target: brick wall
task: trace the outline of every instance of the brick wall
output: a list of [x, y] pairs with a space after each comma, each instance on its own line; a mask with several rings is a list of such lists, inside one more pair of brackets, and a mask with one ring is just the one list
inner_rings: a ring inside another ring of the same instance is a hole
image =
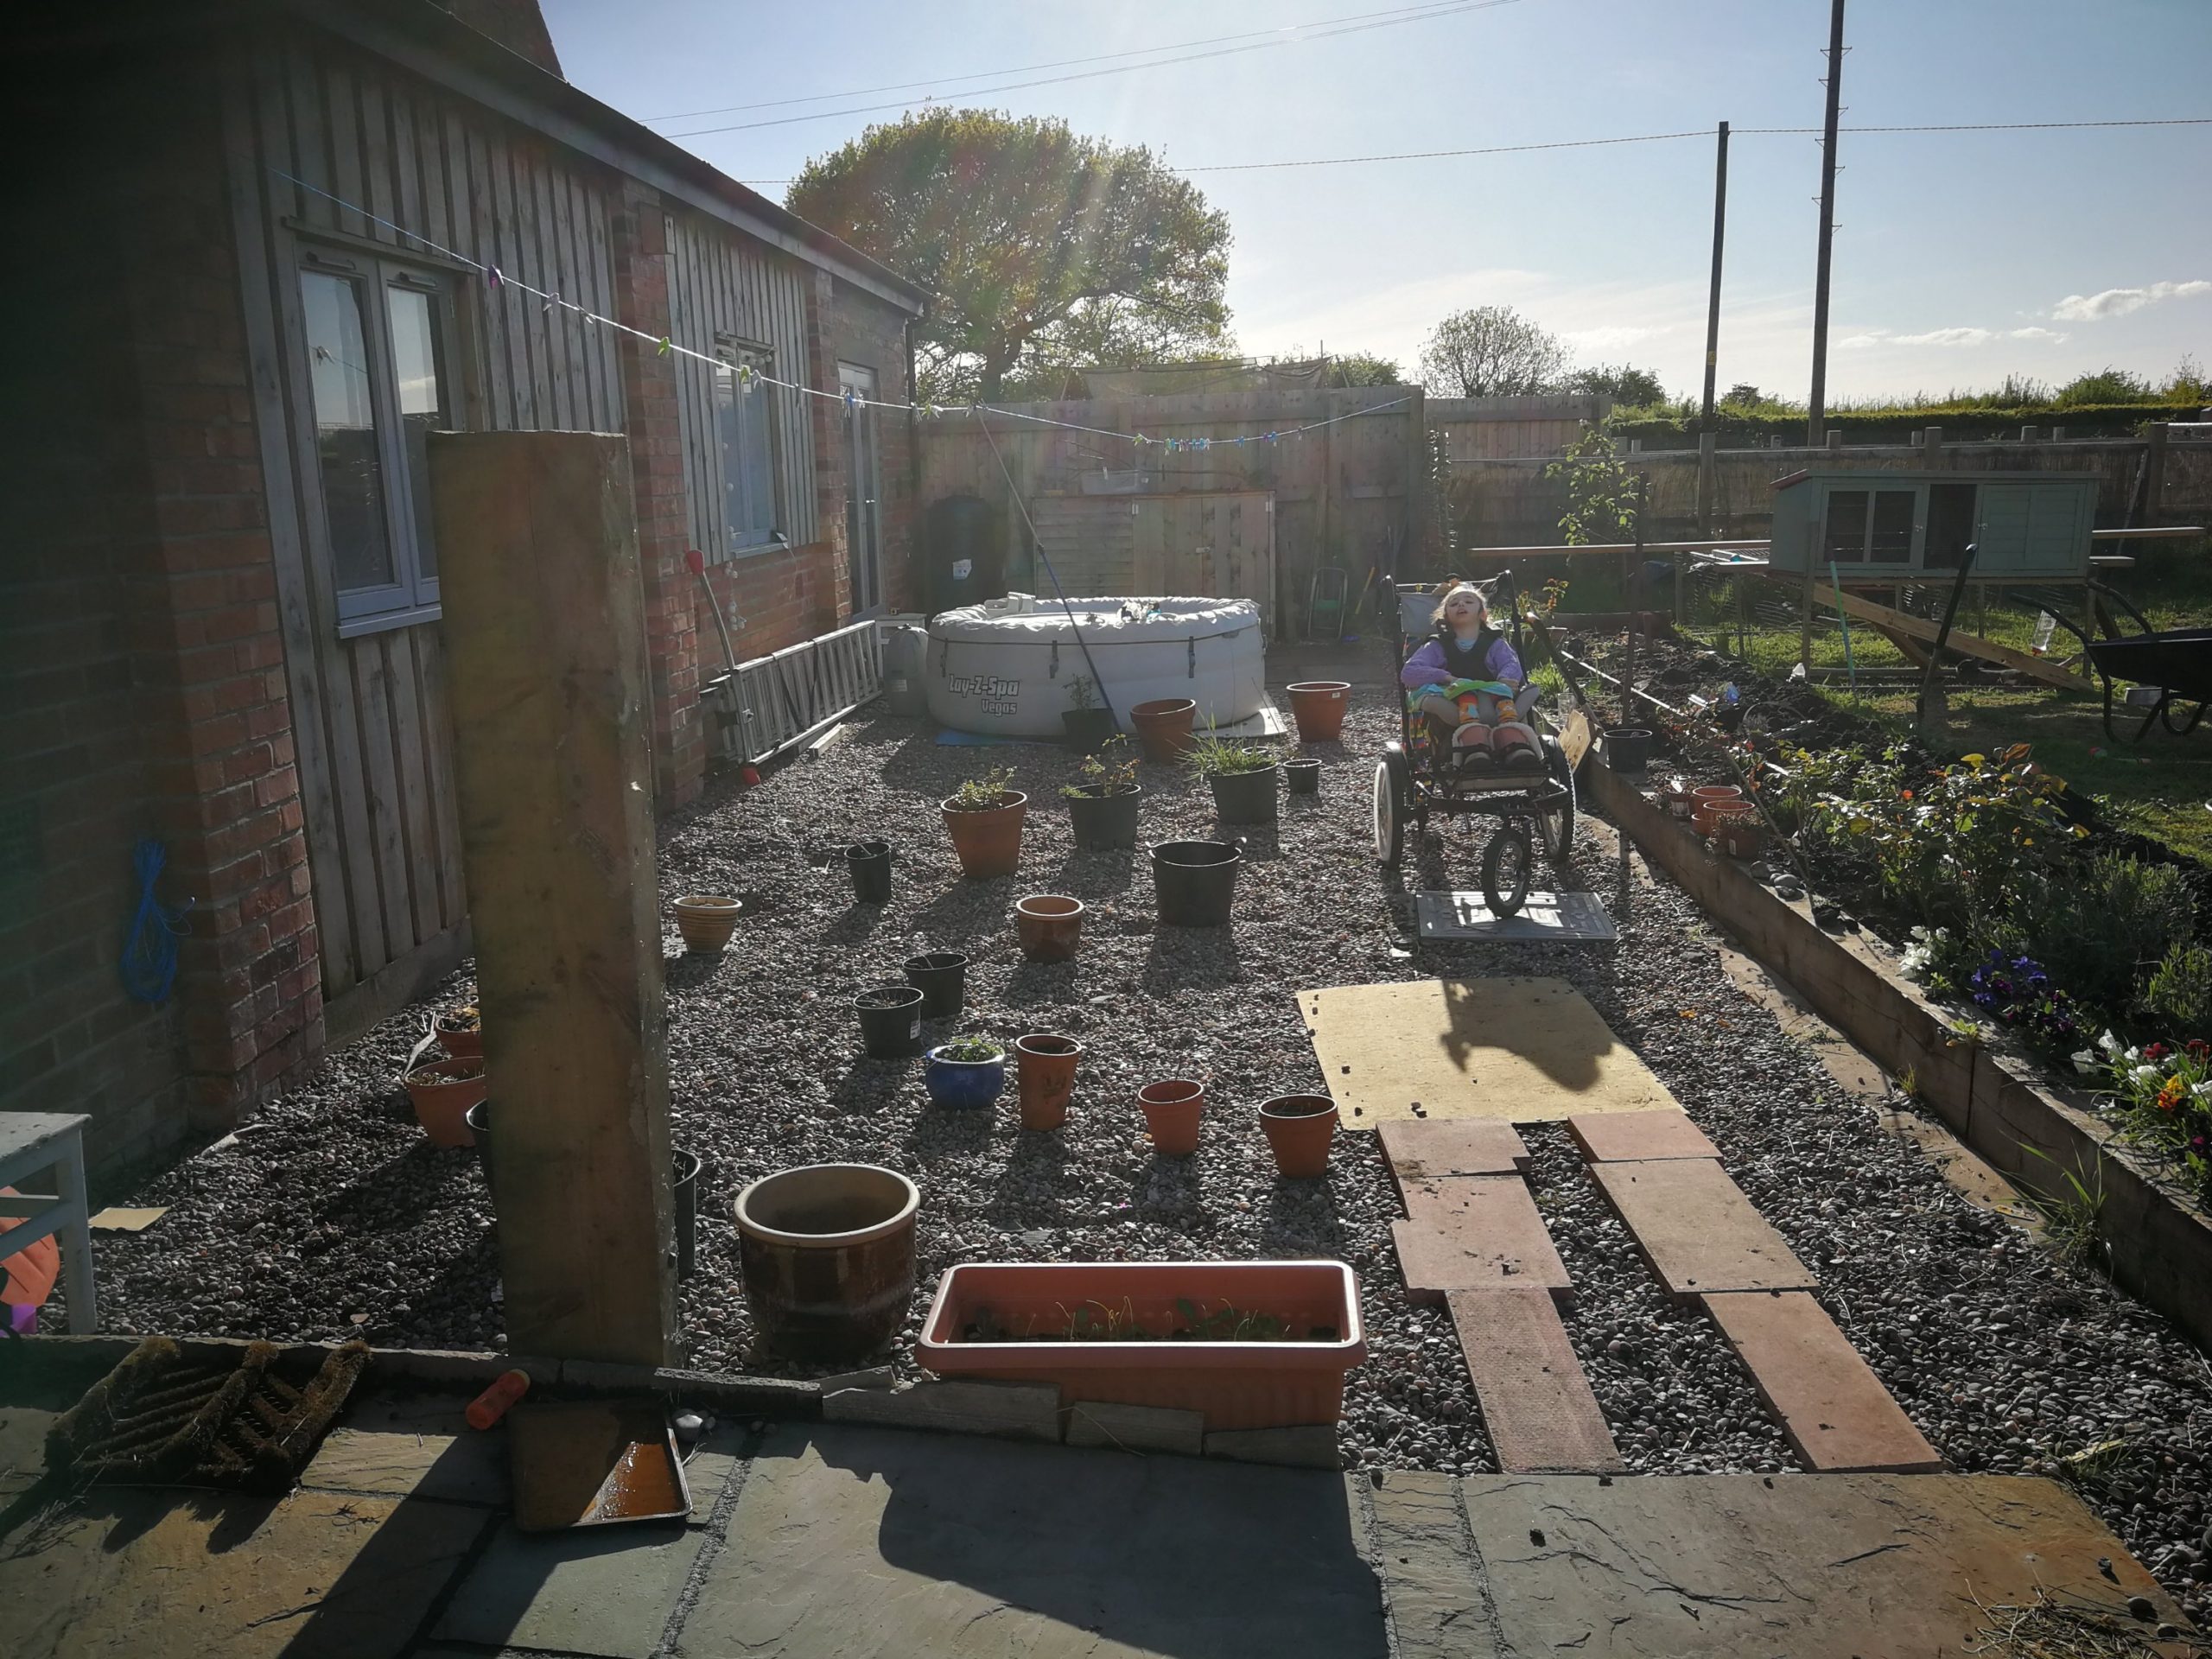
[[[912, 610], [921, 601], [915, 566], [916, 423], [903, 413], [887, 410], [878, 411], [880, 454], [884, 598], [887, 610]], [[835, 281], [830, 310], [833, 358], [874, 369], [882, 401], [901, 404], [910, 401], [905, 325], [906, 314], [847, 282]]]
[[[192, 1128], [226, 1128], [249, 1101], [286, 1083], [321, 1049], [321, 974], [219, 139], [211, 64], [107, 73], [105, 97], [54, 111], [59, 168], [41, 180], [54, 194], [40, 260], [16, 262], [16, 278], [46, 285], [25, 315], [43, 319], [7, 389], [12, 501], [25, 524], [4, 612], [23, 649], [9, 652], [10, 804], [32, 824], [27, 874], [8, 886], [0, 972], [37, 995], [17, 1001], [0, 1044], [0, 1104], [91, 1110], [94, 1161], [111, 1165], [154, 1152]], [[115, 965], [136, 897], [130, 846], [148, 835], [168, 843], [164, 899], [193, 898], [173, 1000], [154, 1010], [122, 995]], [[156, 149], [127, 138], [150, 120], [164, 133]]]

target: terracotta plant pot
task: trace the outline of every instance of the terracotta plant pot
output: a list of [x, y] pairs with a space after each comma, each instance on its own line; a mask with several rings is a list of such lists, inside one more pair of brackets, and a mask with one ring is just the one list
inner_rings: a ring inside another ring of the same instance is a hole
[[1173, 763], [1193, 747], [1197, 705], [1192, 698], [1156, 700], [1138, 703], [1129, 710], [1129, 717], [1147, 758], [1161, 763]]
[[1350, 683], [1321, 681], [1290, 683], [1287, 688], [1294, 721], [1301, 742], [1338, 741], [1349, 703]]
[[[458, 1059], [480, 1059], [483, 1052], [483, 1034], [478, 1010], [472, 1006], [447, 1011], [437, 1016], [435, 1022], [435, 1035], [438, 1045], [448, 1055]], [[472, 1022], [459, 1026], [448, 1026], [448, 1020], [461, 1020]]]
[[1314, 1179], [1325, 1175], [1338, 1119], [1335, 1103], [1329, 1096], [1300, 1094], [1277, 1097], [1262, 1103], [1259, 1115], [1281, 1177], [1287, 1179]]
[[785, 1170], [745, 1187], [735, 1204], [743, 1287], [755, 1331], [765, 1344], [797, 1360], [836, 1361], [862, 1358], [887, 1343], [905, 1319], [915, 1283], [914, 1223], [919, 1196], [912, 1182], [895, 1172], [871, 1166], [832, 1164]]
[[1726, 823], [1739, 818], [1748, 818], [1756, 813], [1757, 808], [1748, 801], [1735, 800], [1714, 802], [1704, 806], [1693, 820], [1702, 835], [1717, 836]]
[[[1335, 1424], [1342, 1412], [1344, 1376], [1366, 1354], [1357, 1279], [1342, 1262], [958, 1264], [944, 1276], [921, 1330], [915, 1357], [925, 1370], [939, 1376], [1057, 1385], [1062, 1402], [1094, 1401], [1198, 1411], [1208, 1431]], [[1091, 1306], [1156, 1334], [1189, 1328], [1184, 1303], [1208, 1316], [1232, 1307], [1280, 1319], [1294, 1340], [997, 1341], [963, 1339], [984, 1318], [1005, 1331], [1065, 1329], [1071, 1310]]]
[[1732, 856], [1741, 859], [1756, 858], [1760, 852], [1764, 837], [1763, 827], [1756, 818], [1749, 814], [1732, 814], [1720, 818], [1715, 832], [1724, 851]]
[[486, 1097], [488, 1084], [480, 1058], [452, 1058], [418, 1066], [406, 1074], [404, 1082], [419, 1123], [433, 1145], [444, 1148], [470, 1147], [476, 1143], [465, 1122], [467, 1112]]
[[1662, 789], [1660, 797], [1661, 804], [1672, 817], [1687, 820], [1692, 817], [1696, 804], [1694, 798], [1688, 787], [1677, 785]]
[[1087, 906], [1080, 900], [1069, 896], [1044, 894], [1026, 896], [1014, 906], [1018, 938], [1023, 954], [1034, 962], [1059, 962], [1071, 959], [1077, 952]]
[[1197, 1150], [1205, 1097], [1205, 1087], [1198, 1082], [1181, 1079], [1155, 1082], [1141, 1089], [1137, 1097], [1150, 1131], [1155, 1152], [1160, 1155], [1175, 1156], [1189, 1155]]
[[949, 799], [941, 804], [941, 812], [964, 875], [976, 880], [1011, 875], [1017, 870], [1028, 797], [1020, 791], [1002, 791], [996, 807], [960, 810]]
[[679, 931], [691, 952], [713, 953], [723, 950], [733, 932], [741, 908], [737, 899], [710, 895], [689, 895], [677, 899], [674, 908]]
[[1084, 1050], [1074, 1039], [1053, 1033], [1034, 1033], [1021, 1037], [1015, 1042], [1020, 1125], [1025, 1130], [1047, 1130], [1057, 1128], [1065, 1121], [1077, 1067]]
[[1692, 817], [1693, 826], [1700, 836], [1713, 833], [1713, 817], [1712, 810], [1716, 804], [1726, 802], [1742, 802], [1742, 789], [1736, 785], [1705, 785], [1693, 788], [1690, 791], [1693, 800]]

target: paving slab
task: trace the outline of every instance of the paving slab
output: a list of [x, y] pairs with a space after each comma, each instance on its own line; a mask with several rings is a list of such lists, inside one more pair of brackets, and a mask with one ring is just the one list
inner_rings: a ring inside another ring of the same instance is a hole
[[1916, 1472], [1941, 1469], [1942, 1459], [1839, 1327], [1809, 1292], [1711, 1294], [1700, 1299], [1744, 1363], [1798, 1455], [1815, 1471]]
[[1681, 1110], [1636, 1113], [1603, 1114], [1570, 1118], [1567, 1125], [1587, 1161], [1619, 1162], [1687, 1159], [1718, 1160], [1718, 1148]]
[[465, 1422], [465, 1403], [458, 1395], [438, 1394], [408, 1395], [379, 1393], [348, 1402], [340, 1424], [327, 1434], [302, 1476], [302, 1484], [315, 1489], [426, 1497], [485, 1505], [505, 1505], [510, 1497], [504, 1433], [472, 1431]]
[[1717, 1161], [1678, 1159], [1591, 1164], [1590, 1173], [1621, 1217], [1668, 1291], [1679, 1297], [1709, 1292], [1812, 1288], [1817, 1281]]
[[73, 1659], [89, 1655], [156, 1655], [164, 1659], [257, 1659], [311, 1655], [317, 1659], [385, 1659], [402, 1653], [489, 1518], [480, 1509], [429, 1502], [301, 1492], [282, 1501], [175, 1489], [101, 1488], [20, 1525], [0, 1548], [0, 1609], [6, 1609], [1, 1648], [13, 1659]]
[[435, 1639], [488, 1646], [542, 1649], [599, 1659], [647, 1659], [659, 1649], [671, 1615], [708, 1535], [701, 1529], [670, 1522], [589, 1527], [550, 1533], [524, 1534], [505, 1522], [472, 1569], [432, 1634]]
[[1401, 1118], [1482, 1118], [1511, 1123], [1557, 1121], [1582, 1113], [1671, 1109], [1674, 1098], [1638, 1057], [1613, 1034], [1592, 1006], [1566, 981], [1554, 977], [1496, 976], [1465, 980], [1429, 979], [1300, 990], [1297, 997], [1329, 1090], [1347, 1128], [1370, 1128]]
[[1618, 938], [1616, 925], [1597, 894], [1588, 892], [1529, 892], [1520, 912], [1504, 918], [1492, 912], [1483, 893], [1424, 890], [1416, 894], [1416, 918], [1421, 938], [1448, 940], [1486, 940], [1509, 942], [1610, 942]]
[[709, 1566], [677, 1645], [684, 1659], [1106, 1659], [1170, 1654], [1179, 1659], [1382, 1659], [1386, 1650], [1378, 1580], [1363, 1556], [1340, 1474], [1174, 1458], [1151, 1458], [855, 1427], [787, 1424], [774, 1427], [748, 1473], [721, 1551]]
[[896, 1391], [867, 1389], [842, 1390], [824, 1396], [822, 1413], [827, 1421], [1005, 1436], [1051, 1442], [1060, 1439], [1059, 1396], [1053, 1386], [969, 1380], [927, 1381]]
[[1527, 1170], [1532, 1159], [1520, 1135], [1510, 1123], [1480, 1119], [1404, 1119], [1383, 1122], [1378, 1131], [1386, 1160], [1401, 1187], [1407, 1180], [1491, 1174], [1516, 1174]]
[[1452, 1292], [1446, 1299], [1499, 1467], [1508, 1472], [1614, 1473], [1626, 1469], [1549, 1292], [1541, 1288]]
[[1376, 1488], [1363, 1472], [1351, 1476], [1352, 1492], [1370, 1516], [1376, 1561], [1382, 1580], [1385, 1607], [1397, 1659], [1504, 1659], [1496, 1640], [1493, 1611], [1478, 1574], [1473, 1570], [1457, 1478], [1424, 1471], [1389, 1471]]
[[1203, 1412], [1106, 1402], [1077, 1401], [1067, 1409], [1065, 1440], [1069, 1446], [1197, 1456], [1204, 1454], [1205, 1436]]
[[[2151, 1598], [2159, 1618], [2178, 1624], [2177, 1609], [2113, 1535], [2056, 1483], [2023, 1477], [1867, 1475], [1656, 1477], [1476, 1477], [1463, 1483], [1467, 1516], [1494, 1603], [1502, 1651], [1519, 1656], [1571, 1652], [1581, 1659], [1910, 1659], [2020, 1651], [1980, 1636], [1995, 1608], [2031, 1605], [2043, 1587], [2065, 1603], [2107, 1611], [2145, 1638], [2156, 1628], [2127, 1617], [2130, 1597]], [[2114, 1579], [2100, 1575], [2100, 1557], [2113, 1563]]]
[[1208, 1457], [1295, 1467], [1335, 1470], [1342, 1466], [1337, 1426], [1312, 1424], [1210, 1432], [1205, 1438], [1204, 1454]]
[[1433, 1302], [1452, 1290], [1539, 1287], [1565, 1293], [1572, 1285], [1524, 1179], [1516, 1175], [1452, 1178], [1404, 1183], [1408, 1218], [1391, 1224], [1408, 1296]]
[[0, 1497], [19, 1492], [35, 1484], [44, 1473], [46, 1435], [50, 1426], [60, 1412], [31, 1406], [0, 1405]]

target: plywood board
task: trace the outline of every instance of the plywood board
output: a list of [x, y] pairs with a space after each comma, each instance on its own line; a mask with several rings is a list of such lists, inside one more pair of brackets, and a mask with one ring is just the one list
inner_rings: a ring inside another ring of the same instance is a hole
[[1743, 1362], [1801, 1458], [1815, 1471], [1923, 1472], [1941, 1469], [1942, 1461], [1839, 1327], [1808, 1292], [1713, 1294], [1700, 1299]]
[[1393, 1236], [1409, 1298], [1431, 1302], [1454, 1290], [1534, 1288], [1565, 1294], [1572, 1284], [1524, 1179], [1512, 1175], [1441, 1179], [1403, 1184], [1408, 1218], [1392, 1222]]
[[1810, 1289], [1817, 1281], [1718, 1163], [1706, 1159], [1590, 1164], [1590, 1173], [1622, 1218], [1669, 1293], [1679, 1296], [1719, 1291]]
[[1507, 918], [1493, 914], [1480, 892], [1422, 891], [1415, 898], [1420, 936], [1432, 939], [1544, 942], [1611, 942], [1618, 938], [1617, 926], [1595, 893], [1586, 892], [1529, 892], [1521, 912]]
[[1446, 1300], [1500, 1469], [1510, 1472], [1616, 1473], [1625, 1467], [1550, 1294], [1534, 1289], [1453, 1291]]
[[1611, 1032], [1588, 1001], [1561, 979], [1503, 976], [1451, 981], [1437, 979], [1305, 990], [1298, 1001], [1344, 1128], [1370, 1129], [1394, 1119], [1476, 1117], [1509, 1122], [1550, 1122], [1592, 1112], [1680, 1109], [1662, 1084]]

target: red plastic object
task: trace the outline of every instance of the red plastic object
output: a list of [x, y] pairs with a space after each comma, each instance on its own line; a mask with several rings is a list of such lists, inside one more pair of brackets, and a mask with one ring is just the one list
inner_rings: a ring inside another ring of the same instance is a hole
[[695, 577], [703, 575], [703, 555], [698, 549], [687, 549], [683, 556], [687, 569]]
[[528, 1375], [517, 1368], [506, 1370], [467, 1407], [465, 1416], [471, 1427], [481, 1431], [493, 1427], [514, 1404], [522, 1399], [531, 1387]]
[[[1056, 1385], [1064, 1406], [1083, 1400], [1198, 1410], [1209, 1431], [1335, 1423], [1341, 1416], [1344, 1376], [1366, 1357], [1356, 1276], [1342, 1262], [961, 1264], [944, 1275], [917, 1344], [917, 1359], [937, 1375]], [[960, 1334], [985, 1310], [1001, 1329], [1064, 1330], [1082, 1306], [1106, 1321], [1131, 1321], [1156, 1334], [1183, 1324], [1178, 1300], [1192, 1302], [1204, 1315], [1228, 1307], [1281, 1318], [1294, 1333], [1324, 1326], [1337, 1334], [1322, 1341], [959, 1341]]]

